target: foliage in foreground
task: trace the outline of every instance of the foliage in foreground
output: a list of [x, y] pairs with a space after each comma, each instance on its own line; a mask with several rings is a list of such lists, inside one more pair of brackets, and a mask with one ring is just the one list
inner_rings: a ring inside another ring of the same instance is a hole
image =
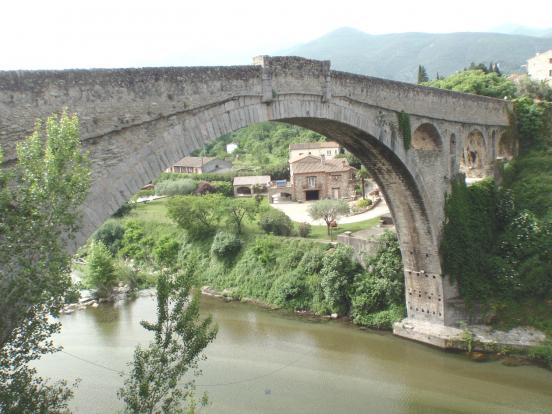
[[[185, 268], [184, 271], [163, 272], [158, 278], [157, 287], [157, 320], [153, 322], [141, 321], [142, 326], [155, 335], [153, 341], [146, 347], [138, 346], [135, 350], [133, 360], [123, 386], [118, 393], [119, 398], [125, 403], [125, 412], [135, 414], [161, 413], [166, 414], [195, 412], [196, 403], [194, 399], [195, 384], [193, 379], [182, 383], [183, 378], [190, 372], [195, 376], [200, 374], [198, 363], [205, 358], [202, 354], [207, 345], [213, 341], [218, 329], [213, 326], [211, 316], [201, 320], [199, 312], [199, 292], [192, 293], [192, 279]], [[200, 402], [206, 404], [206, 395]]]
[[[73, 390], [64, 382], [51, 383], [37, 375], [36, 370], [29, 365], [32, 361], [56, 350], [51, 340], [51, 335], [59, 331], [60, 324], [52, 321], [63, 305], [65, 295], [70, 285], [69, 266], [70, 261], [65, 249], [64, 237], [70, 239], [78, 228], [80, 207], [89, 188], [89, 170], [87, 158], [81, 153], [78, 117], [64, 114], [49, 117], [45, 124], [37, 122], [34, 133], [28, 138], [17, 145], [17, 163], [14, 168], [0, 169], [0, 292], [0, 398], [0, 411], [4, 413], [37, 412], [65, 412]], [[0, 150], [0, 164], [2, 164], [2, 154]]]
[[[204, 282], [220, 290], [229, 289], [233, 296], [241, 298], [247, 297], [290, 310], [305, 310], [320, 314], [338, 313], [340, 315], [351, 315], [356, 323], [372, 327], [389, 329], [394, 322], [404, 317], [404, 291], [400, 253], [395, 235], [387, 235], [382, 239], [379, 258], [372, 258], [371, 267], [364, 271], [353, 259], [351, 248], [341, 245], [333, 246], [314, 242], [284, 239], [272, 236], [259, 236], [243, 248], [242, 252], [234, 262], [222, 264], [207, 257], [203, 257], [198, 276]], [[366, 296], [379, 297], [378, 301], [370, 306], [366, 306]], [[383, 280], [386, 286], [374, 286], [364, 281]], [[193, 251], [198, 252], [192, 245], [182, 246], [189, 254]], [[385, 314], [377, 315], [386, 311], [390, 311]]]

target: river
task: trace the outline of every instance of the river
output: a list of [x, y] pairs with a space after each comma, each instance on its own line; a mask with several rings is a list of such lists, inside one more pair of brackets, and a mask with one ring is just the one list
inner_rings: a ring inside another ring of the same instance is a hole
[[[541, 368], [531, 366], [507, 367], [498, 362], [475, 363], [458, 354], [447, 353], [384, 333], [366, 331], [335, 321], [312, 321], [284, 313], [262, 309], [253, 305], [238, 303], [225, 303], [217, 299], [205, 297], [201, 299], [203, 312], [212, 314], [219, 327], [218, 337], [206, 350], [208, 359], [200, 364], [204, 374], [198, 380], [198, 394], [208, 391], [211, 404], [202, 412], [219, 414], [276, 413], [412, 413], [552, 413], [552, 373]], [[75, 413], [113, 413], [122, 407], [115, 393], [122, 383], [122, 379], [115, 371], [124, 370], [136, 344], [148, 341], [149, 336], [139, 323], [142, 319], [153, 320], [155, 315], [155, 302], [153, 297], [141, 297], [132, 301], [86, 309], [62, 317], [63, 329], [56, 339], [66, 352], [46, 357], [37, 365], [41, 374], [55, 378], [82, 379], [71, 406]]]

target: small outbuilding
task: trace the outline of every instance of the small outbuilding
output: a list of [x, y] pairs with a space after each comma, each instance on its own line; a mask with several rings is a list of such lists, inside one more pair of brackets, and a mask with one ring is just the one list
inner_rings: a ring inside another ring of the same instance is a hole
[[271, 180], [271, 176], [239, 176], [234, 178], [233, 184], [235, 196], [252, 196], [256, 194], [266, 194], [270, 185]]

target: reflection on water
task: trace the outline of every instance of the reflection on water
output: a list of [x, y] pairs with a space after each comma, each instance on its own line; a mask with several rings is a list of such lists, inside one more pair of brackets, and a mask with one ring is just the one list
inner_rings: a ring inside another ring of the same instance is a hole
[[[198, 392], [208, 391], [212, 403], [207, 413], [409, 413], [552, 413], [552, 373], [536, 367], [506, 367], [497, 362], [479, 364], [468, 361], [462, 356], [438, 351], [423, 345], [397, 338], [389, 334], [364, 331], [332, 321], [312, 321], [239, 303], [226, 303], [210, 298], [202, 298], [202, 312], [212, 314], [219, 327], [217, 339], [207, 349], [208, 360], [202, 364], [204, 375], [198, 379]], [[139, 298], [134, 301], [116, 306], [105, 305], [63, 316], [63, 329], [57, 340], [69, 352], [114, 370], [124, 370], [136, 344], [148, 341], [151, 336], [138, 324], [142, 320], [152, 320], [155, 316], [155, 302], [153, 298]], [[73, 404], [76, 413], [103, 413], [116, 411], [120, 406], [115, 393], [123, 381], [117, 373], [76, 359], [67, 354], [59, 353], [40, 362], [39, 368], [42, 375], [70, 379], [80, 377], [82, 381]]]

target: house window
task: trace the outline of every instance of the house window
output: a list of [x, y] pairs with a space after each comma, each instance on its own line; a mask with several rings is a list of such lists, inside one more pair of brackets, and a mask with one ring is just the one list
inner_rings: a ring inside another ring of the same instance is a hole
[[336, 149], [335, 152], [335, 154], [338, 154], [338, 149]]
[[549, 61], [550, 64], [552, 64], [552, 58], [550, 58]]
[[327, 155], [332, 155], [332, 154], [331, 150], [327, 150]]
[[309, 188], [312, 188], [316, 187], [316, 176], [308, 176], [307, 179], [307, 184]]
[[550, 70], [549, 71], [549, 76], [552, 76], [552, 69]]
[[331, 178], [333, 182], [338, 182], [340, 180], [341, 176], [342, 175], [332, 175]]

